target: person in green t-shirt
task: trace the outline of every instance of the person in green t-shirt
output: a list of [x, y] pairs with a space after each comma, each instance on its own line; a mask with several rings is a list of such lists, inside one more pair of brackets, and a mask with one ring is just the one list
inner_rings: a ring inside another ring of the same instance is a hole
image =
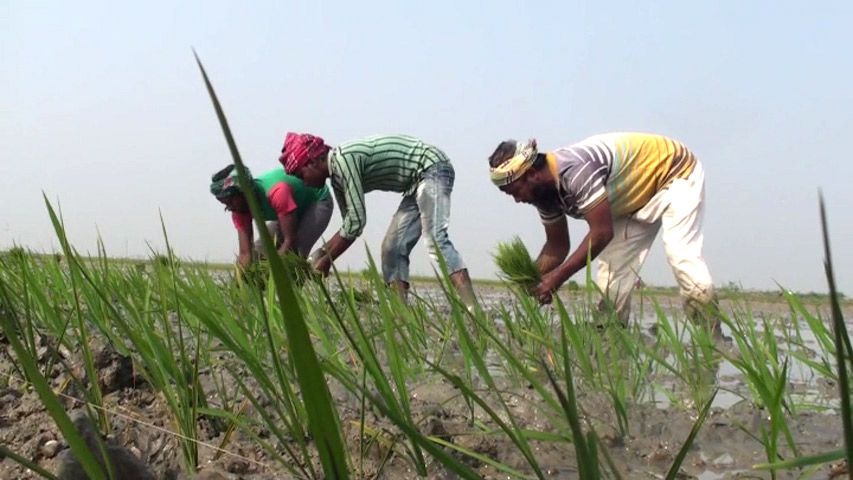
[[[275, 240], [279, 255], [293, 251], [306, 258], [314, 245], [328, 225], [334, 208], [328, 187], [312, 188], [305, 185], [299, 178], [288, 174], [280, 166], [253, 179], [247, 167], [246, 172], [251, 180], [255, 194], [268, 230]], [[246, 198], [238, 183], [237, 170], [233, 164], [215, 173], [211, 179], [210, 191], [232, 216], [233, 223], [238, 233], [239, 248], [238, 265], [244, 269], [251, 264], [254, 252], [263, 256], [263, 247], [260, 241], [254, 242], [252, 218]]]

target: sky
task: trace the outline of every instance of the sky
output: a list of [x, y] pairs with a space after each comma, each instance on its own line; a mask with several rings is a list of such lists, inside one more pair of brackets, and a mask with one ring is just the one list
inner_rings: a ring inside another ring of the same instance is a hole
[[[820, 191], [826, 201], [837, 283], [842, 291], [853, 295], [853, 215], [853, 170], [847, 149], [853, 118], [852, 2], [734, 1], [699, 2], [557, 1], [363, 1], [209, 2], [1, 2], [0, 15], [0, 250], [19, 244], [37, 251], [55, 251], [58, 244], [45, 207], [45, 197], [62, 212], [70, 241], [81, 252], [95, 252], [99, 236], [112, 256], [143, 257], [165, 248], [161, 217], [173, 249], [181, 257], [219, 262], [233, 261], [238, 240], [229, 216], [208, 191], [210, 175], [232, 161], [191, 51], [196, 48], [218, 93], [244, 162], [255, 172], [275, 168], [285, 133], [290, 130], [320, 134], [330, 145], [372, 134], [406, 133], [438, 146], [450, 155], [457, 171], [449, 234], [475, 278], [494, 278], [496, 271], [492, 257], [496, 244], [518, 235], [535, 254], [545, 237], [533, 206], [516, 204], [488, 181], [487, 158], [501, 140], [536, 138], [541, 151], [561, 147], [601, 132], [636, 131], [665, 134], [684, 142], [702, 162], [706, 172], [705, 257], [717, 286], [826, 292], [818, 203]], [[368, 195], [366, 232], [337, 263], [340, 269], [364, 269], [367, 249], [376, 254], [400, 195], [375, 191]], [[647, 284], [675, 285], [659, 237], [641, 273]], [[433, 273], [422, 243], [412, 253], [413, 273]], [[574, 249], [588, 229], [583, 221], [568, 221]], [[329, 239], [342, 223], [337, 209], [324, 236]]]

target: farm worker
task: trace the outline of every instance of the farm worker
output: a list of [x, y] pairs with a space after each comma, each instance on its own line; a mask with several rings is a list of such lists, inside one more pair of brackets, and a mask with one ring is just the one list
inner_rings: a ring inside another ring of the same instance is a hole
[[[666, 255], [680, 289], [686, 311], [692, 319], [708, 319], [715, 334], [720, 334], [712, 279], [702, 255], [704, 199], [704, 170], [696, 157], [681, 142], [659, 135], [640, 133], [607, 133], [590, 137], [572, 145], [545, 153], [539, 153], [535, 139], [522, 143], [512, 140], [501, 142], [489, 158], [491, 181], [502, 191], [520, 202], [534, 205], [544, 226], [546, 242], [536, 262], [543, 277], [533, 291], [541, 303], [549, 303], [554, 292], [574, 274], [586, 266], [588, 256], [599, 260], [597, 283], [606, 298], [599, 305], [603, 310], [609, 306], [623, 325], [628, 322], [632, 289], [654, 239], [661, 228]], [[589, 233], [569, 256], [570, 242], [566, 216], [587, 221]]]
[[[253, 179], [247, 168], [253, 187], [253, 193], [260, 204], [260, 208], [270, 234], [275, 240], [279, 255], [294, 252], [305, 258], [328, 224], [334, 207], [328, 188], [312, 188], [305, 185], [300, 179], [288, 174], [281, 168], [275, 168]], [[212, 176], [210, 191], [231, 213], [233, 223], [238, 233], [239, 247], [238, 266], [244, 269], [250, 265], [253, 255], [253, 227], [252, 218], [244, 192], [240, 190], [236, 168], [232, 163]], [[254, 244], [254, 252], [263, 256], [263, 246], [259, 238]]]
[[404, 135], [390, 135], [372, 136], [346, 142], [332, 149], [319, 137], [291, 132], [286, 135], [280, 160], [287, 172], [303, 180], [306, 185], [320, 188], [329, 177], [343, 219], [341, 228], [317, 253], [313, 266], [320, 272], [327, 275], [332, 261], [349, 248], [362, 233], [366, 224], [365, 193], [376, 190], [401, 193], [403, 197], [386, 233], [381, 248], [381, 263], [384, 281], [405, 300], [409, 287], [409, 254], [423, 233], [426, 247], [433, 261], [438, 262], [440, 252], [457, 292], [470, 309], [477, 304], [467, 268], [448, 235], [451, 195], [455, 179], [455, 171], [448, 157], [443, 151], [416, 138]]

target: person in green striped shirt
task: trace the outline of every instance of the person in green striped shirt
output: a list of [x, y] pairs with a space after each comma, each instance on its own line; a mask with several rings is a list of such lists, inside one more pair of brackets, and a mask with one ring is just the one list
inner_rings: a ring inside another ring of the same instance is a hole
[[451, 195], [455, 179], [455, 172], [449, 159], [443, 151], [416, 138], [405, 135], [387, 135], [371, 136], [346, 142], [332, 149], [319, 136], [291, 133], [287, 134], [280, 159], [287, 172], [301, 179], [310, 187], [322, 187], [329, 178], [343, 219], [341, 229], [317, 253], [314, 263], [316, 269], [327, 275], [332, 261], [346, 251], [363, 231], [366, 224], [365, 193], [376, 190], [401, 193], [403, 198], [392, 219], [382, 244], [381, 260], [384, 279], [404, 300], [409, 287], [409, 254], [423, 233], [429, 254], [436, 263], [440, 252], [455, 287], [470, 308], [477, 304], [467, 268], [448, 236]]

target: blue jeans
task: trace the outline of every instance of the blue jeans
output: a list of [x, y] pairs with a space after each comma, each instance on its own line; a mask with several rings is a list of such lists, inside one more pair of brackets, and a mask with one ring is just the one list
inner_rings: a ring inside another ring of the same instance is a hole
[[409, 281], [409, 255], [423, 232], [425, 236], [425, 247], [438, 268], [438, 251], [443, 256], [449, 274], [465, 269], [464, 263], [449, 238], [448, 233], [451, 199], [451, 194], [455, 179], [455, 172], [450, 162], [441, 162], [428, 167], [423, 173], [423, 177], [414, 194], [404, 197], [393, 217], [382, 244], [381, 260], [384, 279], [386, 283], [394, 281]]

